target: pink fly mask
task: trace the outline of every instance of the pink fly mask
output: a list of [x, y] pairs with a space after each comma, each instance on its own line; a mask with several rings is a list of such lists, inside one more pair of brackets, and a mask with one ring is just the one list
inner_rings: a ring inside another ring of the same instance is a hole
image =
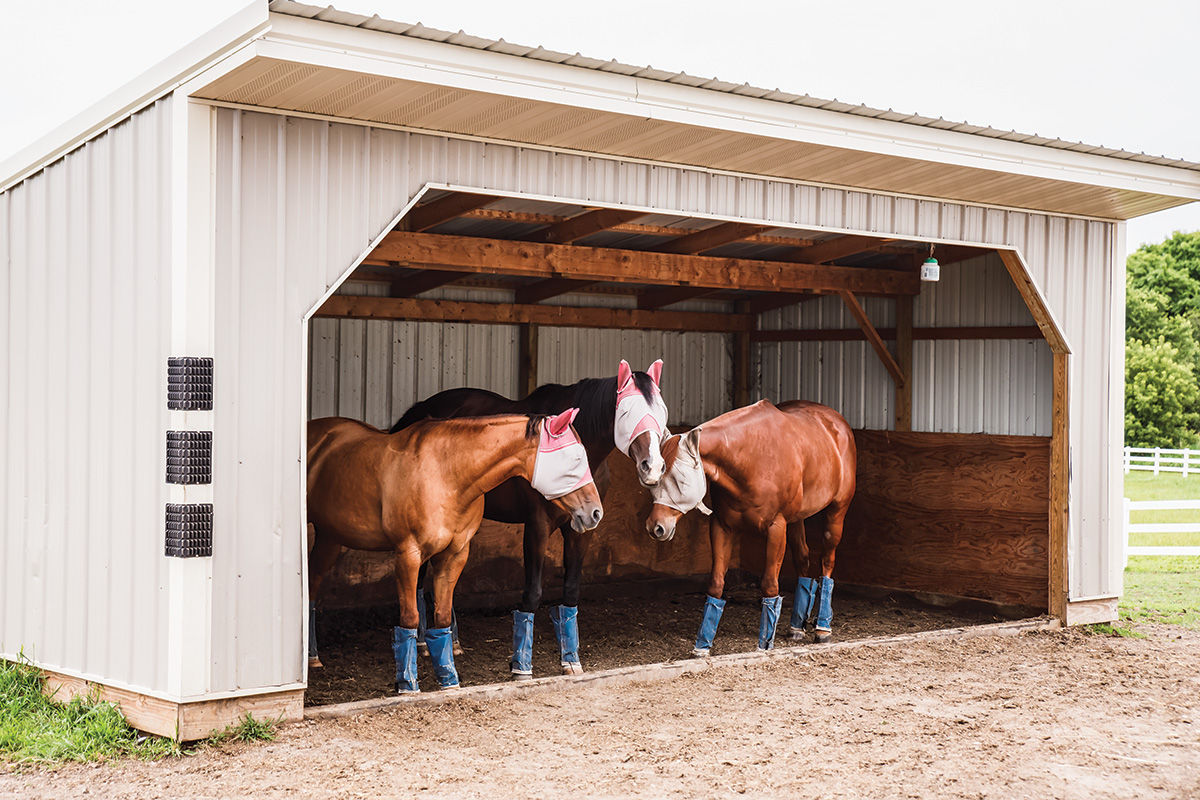
[[530, 482], [531, 486], [549, 500], [564, 496], [593, 481], [586, 450], [571, 425], [580, 409], [572, 407], [558, 415], [547, 417], [541, 427], [538, 450]]
[[617, 406], [614, 421], [614, 439], [616, 448], [628, 456], [632, 441], [646, 431], [651, 432], [653, 440], [650, 449], [652, 453], [658, 453], [667, 424], [667, 409], [662, 399], [659, 384], [663, 363], [659, 358], [646, 371], [652, 382], [651, 396], [648, 401], [636, 385], [632, 371], [625, 359], [620, 362], [617, 377]]

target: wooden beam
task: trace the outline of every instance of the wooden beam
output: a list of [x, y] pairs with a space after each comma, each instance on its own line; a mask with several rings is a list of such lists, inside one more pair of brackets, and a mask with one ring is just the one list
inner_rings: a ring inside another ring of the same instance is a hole
[[497, 198], [493, 196], [464, 193], [451, 193], [425, 204], [416, 206], [401, 220], [397, 227], [402, 230], [417, 232], [424, 231], [441, 223], [460, 216], [466, 212], [494, 202]]
[[876, 250], [894, 241], [894, 238], [881, 238], [865, 236], [847, 235], [799, 249], [784, 256], [782, 260], [815, 264], [824, 264], [859, 253]]
[[738, 222], [726, 222], [688, 234], [654, 249], [658, 252], [685, 254], [697, 254], [736, 241], [743, 240], [766, 229], [765, 226]]
[[1058, 330], [1048, 308], [1030, 277], [1020, 257], [1013, 250], [997, 250], [1015, 285], [1043, 336], [1049, 344], [1053, 353], [1069, 353], [1070, 351], [1064, 339]]
[[520, 323], [518, 334], [517, 389], [520, 397], [526, 397], [538, 387], [538, 326], [533, 323]]
[[416, 272], [394, 278], [391, 282], [390, 297], [411, 297], [451, 283], [464, 277], [470, 273], [455, 271], [427, 270], [420, 270]]
[[721, 290], [708, 287], [680, 286], [670, 286], [662, 288], [650, 290], [638, 296], [637, 305], [638, 309], [652, 310], [676, 303], [712, 294]]
[[601, 208], [585, 212], [552, 225], [534, 238], [538, 241], [554, 244], [568, 244], [576, 240], [630, 221], [646, 215], [644, 212], [621, 209]]
[[751, 365], [753, 350], [749, 333], [745, 332], [733, 333], [733, 343], [732, 362], [733, 372], [732, 399], [734, 408], [740, 408], [750, 404], [752, 395], [751, 384], [753, 372]]
[[838, 293], [855, 318], [866, 337], [897, 386], [902, 385], [907, 378], [904, 374], [870, 321], [865, 311], [851, 292], [843, 290]]
[[1068, 559], [1069, 485], [1070, 474], [1069, 453], [1069, 379], [1070, 355], [1056, 352], [1053, 356], [1053, 372], [1049, 504], [1049, 576], [1048, 599], [1049, 613], [1067, 623], [1068, 577], [1069, 563]]
[[895, 431], [912, 431], [912, 410], [913, 392], [912, 381], [913, 329], [913, 317], [915, 297], [896, 297], [896, 361], [904, 377], [904, 382], [895, 384], [894, 427]]
[[597, 281], [631, 281], [644, 284], [705, 286], [721, 289], [734, 288], [755, 291], [813, 290], [830, 292], [844, 289], [860, 294], [880, 295], [917, 294], [920, 289], [917, 275], [895, 271], [649, 252], [403, 232], [389, 232], [364, 264], [375, 266], [395, 262], [435, 269], [543, 277], [561, 277]]
[[519, 304], [531, 304], [593, 285], [594, 281], [584, 281], [566, 278], [549, 278], [518, 288], [515, 293], [515, 301]]
[[738, 314], [656, 311], [628, 309], [567, 307], [539, 305], [524, 305], [341, 295], [330, 297], [316, 313], [317, 317], [361, 319], [445, 321], [470, 323], [518, 325], [523, 323], [567, 327], [665, 330], [726, 333], [752, 330], [756, 321], [753, 316]]
[[[942, 327], [913, 329], [913, 340], [918, 341], [937, 340], [941, 341], [994, 340], [1020, 340], [1039, 339], [1042, 333], [1037, 326], [996, 326], [992, 327]], [[845, 341], [862, 341], [866, 339], [865, 333], [859, 328], [846, 329], [811, 329], [756, 331], [751, 334], [753, 341], [764, 342]], [[897, 340], [897, 330], [893, 328], [877, 328], [877, 332], [884, 341]]]

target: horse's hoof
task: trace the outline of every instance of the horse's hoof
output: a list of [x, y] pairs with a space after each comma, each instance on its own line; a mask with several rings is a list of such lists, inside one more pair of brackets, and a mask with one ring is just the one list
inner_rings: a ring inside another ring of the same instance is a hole
[[561, 662], [562, 670], [562, 674], [567, 675], [581, 675], [584, 671], [580, 663], [576, 662]]
[[421, 693], [419, 689], [406, 689], [402, 688], [399, 684], [394, 685], [395, 693], [399, 695], [412, 695]]
[[308, 666], [310, 669], [317, 668], [323, 668], [323, 664], [318, 657], [310, 657], [308, 660]]
[[710, 650], [708, 649], [695, 648], [690, 653], [691, 657], [696, 658], [708, 658], [710, 655]]
[[456, 640], [453, 644], [452, 653], [457, 656], [464, 654], [464, 651], [459, 642]]
[[816, 631], [815, 638], [816, 643], [821, 644], [831, 643], [832, 639], [832, 635], [831, 632], [825, 631]]
[[801, 641], [805, 638], [806, 632], [804, 628], [790, 627], [790, 639], [793, 641]]
[[427, 644], [424, 642], [417, 642], [417, 654], [428, 656], [429, 654], [429, 650]]
[[533, 679], [533, 675], [530, 671], [530, 673], [515, 672], [515, 671], [511, 673], [511, 681], [528, 681]]
[[457, 690], [461, 688], [461, 684], [456, 684], [449, 686], [440, 686], [439, 689], [440, 692], [451, 692]]

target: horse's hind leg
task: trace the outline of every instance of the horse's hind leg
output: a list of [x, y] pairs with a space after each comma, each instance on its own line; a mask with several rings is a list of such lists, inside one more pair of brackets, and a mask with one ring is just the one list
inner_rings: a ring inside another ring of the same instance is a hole
[[312, 668], [323, 667], [318, 655], [316, 637], [316, 600], [325, 577], [344, 549], [341, 545], [322, 535], [314, 524], [314, 544], [309, 556], [309, 627], [308, 666]]
[[785, 519], [777, 518], [769, 526], [765, 533], [766, 538], [765, 565], [761, 583], [762, 601], [758, 649], [763, 651], [773, 649], [775, 636], [782, 599], [779, 594], [779, 575], [785, 554], [787, 538]]
[[808, 576], [810, 559], [804, 522], [800, 521], [787, 526], [787, 536], [793, 564], [797, 577], [797, 583], [790, 623], [790, 638], [794, 641], [803, 640], [813, 607], [813, 602], [817, 594], [818, 582]]
[[839, 505], [835, 504], [828, 507], [825, 512], [826, 520], [824, 535], [819, 595], [817, 605], [816, 638], [819, 643], [829, 642], [832, 637], [832, 594], [834, 583], [832, 577], [835, 561], [836, 549], [842, 536], [845, 517], [849, 506], [848, 501]]

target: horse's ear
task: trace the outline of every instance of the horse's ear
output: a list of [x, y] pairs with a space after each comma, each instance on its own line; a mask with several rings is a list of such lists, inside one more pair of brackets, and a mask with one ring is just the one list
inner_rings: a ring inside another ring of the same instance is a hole
[[632, 378], [632, 371], [626, 360], [622, 359], [619, 364], [617, 378], [617, 388], [618, 392], [624, 388]]
[[662, 367], [663, 369], [663, 363], [662, 359], [658, 359], [647, 368], [646, 372], [651, 378], [656, 386], [660, 386]]
[[699, 435], [702, 429], [701, 427], [695, 427], [685, 434], [682, 442], [682, 446], [698, 463], [700, 459], [699, 442]]
[[579, 412], [579, 408], [571, 408], [557, 415], [549, 417], [545, 422], [551, 435], [557, 437], [563, 434], [570, 426]]

